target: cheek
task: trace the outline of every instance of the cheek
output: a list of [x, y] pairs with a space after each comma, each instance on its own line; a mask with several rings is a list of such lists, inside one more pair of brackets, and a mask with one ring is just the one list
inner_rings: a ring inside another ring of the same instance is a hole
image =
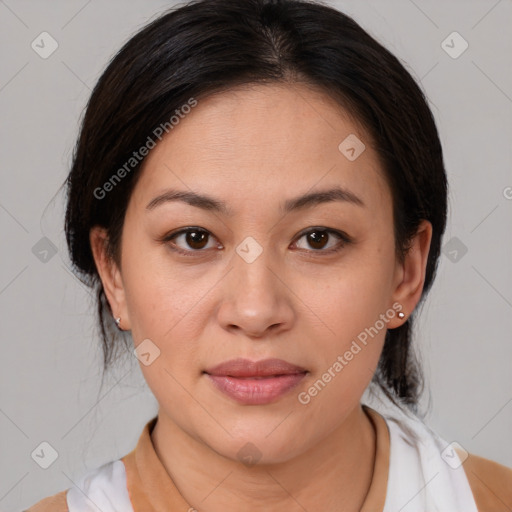
[[200, 282], [192, 280], [184, 280], [175, 276], [162, 275], [157, 272], [148, 272], [143, 280], [136, 276], [126, 288], [127, 292], [126, 296], [132, 327], [132, 333], [135, 343], [148, 337], [162, 349], [173, 352], [173, 356], [178, 356], [183, 351], [191, 351], [195, 345], [190, 341], [199, 339], [204, 321], [200, 320], [204, 305], [202, 303], [205, 288]]
[[375, 257], [369, 257], [359, 253], [339, 266], [325, 269], [324, 273], [318, 273], [313, 280], [311, 276], [297, 277], [302, 284], [300, 293], [307, 304], [330, 329], [329, 331], [335, 338], [346, 341], [356, 336], [364, 329], [371, 326], [388, 307], [392, 267], [392, 259], [375, 251]]
[[[167, 257], [165, 250], [133, 250], [128, 256], [128, 247], [123, 273], [126, 277], [124, 283], [133, 339], [136, 346], [144, 340], [148, 339], [157, 346], [161, 355], [149, 366], [140, 365], [146, 380], [158, 399], [166, 400], [169, 395], [176, 401], [182, 392], [179, 383], [188, 387], [201, 375], [200, 361], [208, 360], [210, 354], [214, 349], [215, 343], [207, 342], [202, 345], [208, 325], [212, 320], [213, 310], [212, 297], [215, 296], [216, 286], [222, 285], [222, 277], [226, 272], [219, 266], [215, 267], [205, 265], [203, 270], [199, 270], [197, 265], [192, 264], [188, 265], [178, 264]], [[183, 400], [187, 401], [187, 396], [182, 396]], [[172, 376], [176, 377], [178, 382], [173, 380]]]
[[138, 339], [149, 338], [161, 339], [167, 332], [171, 333], [173, 328], [181, 321], [198, 301], [200, 292], [198, 282], [194, 279], [187, 278], [187, 270], [176, 264], [166, 253], [165, 248], [158, 245], [140, 230], [134, 229], [132, 237], [124, 242], [123, 249], [123, 282], [135, 343]]
[[320, 379], [319, 388], [323, 389], [322, 382], [327, 383], [321, 399], [317, 401], [317, 407], [326, 407], [325, 413], [329, 415], [328, 404], [338, 400], [352, 401], [354, 397], [358, 399], [371, 379], [379, 360], [387, 329], [387, 322], [394, 317], [395, 311], [390, 308], [389, 297], [393, 257], [391, 248], [388, 252], [375, 250], [369, 251], [366, 255], [361, 253], [335, 271], [329, 270], [330, 278], [318, 274], [315, 279], [302, 277], [301, 296], [307, 297], [306, 303], [317, 316], [312, 316], [311, 325], [315, 319], [316, 329], [315, 346], [318, 350], [312, 355], [317, 362], [315, 379]]
[[153, 343], [149, 345], [158, 355], [149, 365], [145, 365], [141, 358], [140, 367], [146, 382], [159, 403], [167, 410], [177, 407], [183, 416], [182, 421], [194, 414], [194, 402], [184, 389], [191, 389], [191, 384], [201, 374], [197, 363], [201, 355], [197, 341], [201, 339], [204, 328], [201, 316], [204, 312], [200, 291], [205, 289], [199, 282], [168, 273], [154, 260], [136, 263], [134, 259], [132, 267], [127, 267], [127, 277], [125, 285], [127, 301], [132, 327], [132, 335], [135, 347], [148, 338]]
[[[354, 274], [351, 280], [340, 280], [337, 287], [333, 285], [322, 295], [317, 297], [319, 302], [314, 310], [321, 312], [322, 321], [328, 329], [317, 329], [316, 346], [321, 347], [321, 351], [315, 355], [322, 363], [318, 368], [320, 374], [330, 371], [336, 373], [338, 383], [345, 382], [342, 386], [345, 392], [357, 388], [369, 379], [378, 361], [386, 332], [386, 323], [380, 320], [380, 315], [385, 313], [386, 309], [384, 298], [381, 291], [374, 280], [362, 281]], [[341, 355], [343, 369], [338, 365], [334, 365]], [[325, 380], [330, 382], [329, 375], [325, 375]]]
[[304, 435], [317, 436], [318, 423], [314, 418], [322, 418], [323, 427], [327, 430], [338, 425], [357, 404], [374, 375], [381, 354], [386, 332], [386, 325], [380, 318], [387, 310], [379, 282], [367, 276], [366, 280], [355, 271], [351, 277], [331, 284], [321, 293], [316, 294], [316, 305], [311, 308], [322, 313], [321, 324], [312, 333], [315, 340], [315, 347], [305, 347], [309, 352], [309, 356], [315, 363], [315, 370], [302, 388], [298, 397], [299, 409], [305, 416], [302, 425], [305, 430]]

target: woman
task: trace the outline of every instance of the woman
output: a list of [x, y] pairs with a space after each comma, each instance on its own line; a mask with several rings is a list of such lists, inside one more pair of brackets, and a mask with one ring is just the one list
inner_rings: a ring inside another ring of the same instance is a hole
[[[414, 313], [433, 283], [446, 221], [447, 187], [441, 147], [433, 117], [418, 86], [399, 61], [346, 15], [316, 1], [198, 0], [167, 13], [143, 29], [122, 48], [101, 77], [90, 99], [68, 179], [67, 240], [74, 267], [98, 291], [98, 308], [107, 368], [117, 345], [111, 326], [130, 332], [143, 375], [159, 403], [158, 415], [147, 423], [133, 452], [86, 473], [76, 486], [36, 503], [29, 511], [161, 511], [276, 510], [472, 512], [511, 510], [512, 470], [444, 441], [415, 415], [422, 384], [421, 371], [410, 346]], [[369, 388], [382, 391], [382, 407], [379, 411], [362, 403], [363, 393]]]

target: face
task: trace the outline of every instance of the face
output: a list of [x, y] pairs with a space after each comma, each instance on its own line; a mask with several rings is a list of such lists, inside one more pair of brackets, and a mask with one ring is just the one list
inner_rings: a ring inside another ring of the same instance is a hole
[[[150, 363], [139, 365], [160, 406], [160, 417], [214, 451], [235, 460], [248, 441], [257, 447], [264, 463], [284, 461], [312, 448], [341, 426], [356, 409], [378, 363], [386, 330], [402, 324], [396, 313], [401, 309], [410, 313], [417, 299], [424, 259], [418, 258], [410, 273], [395, 257], [391, 192], [369, 138], [330, 97], [302, 86], [261, 85], [233, 90], [202, 100], [148, 155], [129, 203], [122, 232], [121, 265], [106, 291], [115, 315], [122, 318], [121, 327], [131, 330], [135, 346], [145, 347]], [[268, 376], [256, 375], [254, 367], [236, 366], [212, 376], [214, 366], [240, 357], [252, 361], [279, 359], [300, 368], [266, 367]], [[207, 196], [212, 202], [167, 197], [170, 191]], [[335, 191], [309, 200], [297, 201], [300, 196]], [[338, 147], [351, 134], [365, 145], [364, 151], [351, 139]]]

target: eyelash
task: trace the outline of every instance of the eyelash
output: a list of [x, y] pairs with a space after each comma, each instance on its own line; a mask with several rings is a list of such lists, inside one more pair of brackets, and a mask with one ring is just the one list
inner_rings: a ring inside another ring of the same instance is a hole
[[[306, 235], [315, 232], [320, 232], [334, 235], [342, 241], [334, 247], [326, 250], [319, 249], [317, 250], [313, 249], [309, 252], [315, 253], [332, 254], [339, 252], [348, 244], [353, 242], [352, 238], [345, 233], [332, 229], [322, 227], [314, 227], [300, 233], [297, 240], [299, 240]], [[159, 240], [162, 242], [167, 243], [181, 235], [191, 232], [199, 232], [211, 235], [210, 231], [197, 227], [191, 227], [170, 233]], [[206, 249], [191, 250], [189, 251], [181, 249], [174, 244], [168, 244], [172, 251], [188, 257], [196, 257], [196, 253], [206, 252]]]

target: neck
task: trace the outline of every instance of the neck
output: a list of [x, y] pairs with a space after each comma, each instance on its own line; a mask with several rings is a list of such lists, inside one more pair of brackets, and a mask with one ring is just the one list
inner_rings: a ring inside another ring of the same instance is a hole
[[247, 466], [222, 456], [204, 444], [186, 433], [160, 411], [156, 425], [151, 434], [156, 453], [181, 494], [189, 504], [198, 510], [212, 512], [229, 510], [234, 512], [250, 510], [254, 512], [264, 511], [269, 512], [289, 510], [360, 511], [371, 484], [375, 459], [376, 438], [373, 425], [359, 403], [341, 425], [310, 450], [283, 463]]

